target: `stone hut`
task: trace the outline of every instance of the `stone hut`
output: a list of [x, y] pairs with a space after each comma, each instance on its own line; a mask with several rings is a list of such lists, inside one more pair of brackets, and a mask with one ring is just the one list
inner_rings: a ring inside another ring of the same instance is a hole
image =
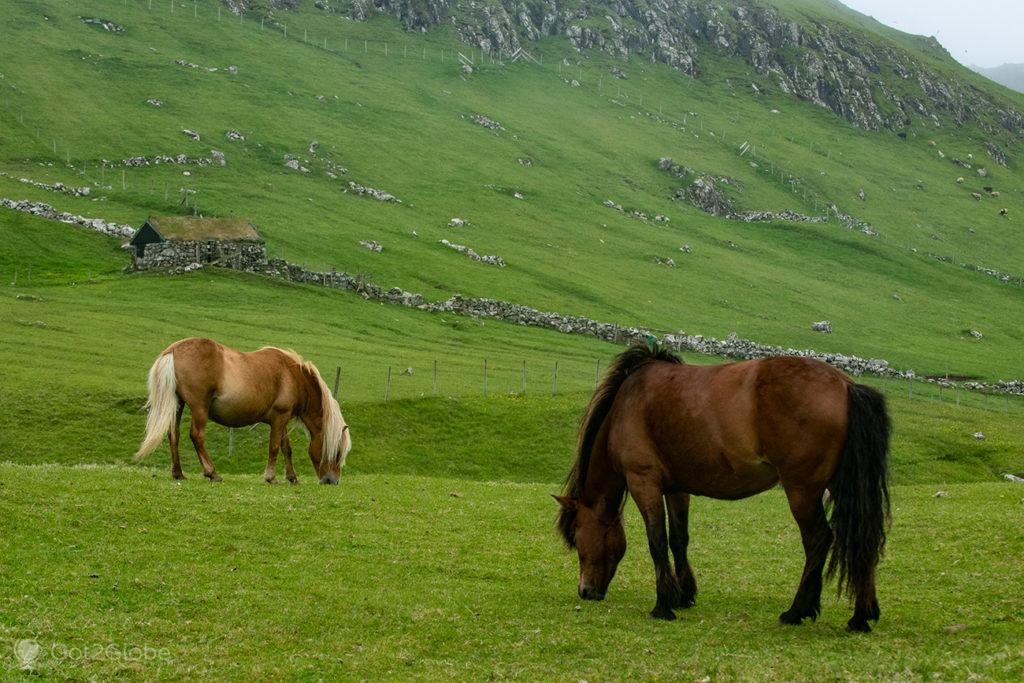
[[199, 265], [218, 265], [241, 270], [257, 270], [267, 265], [267, 256], [265, 243], [250, 222], [241, 219], [231, 218], [212, 218], [188, 216], [150, 217], [136, 232], [129, 243], [133, 249], [133, 265], [136, 270], [164, 270]]

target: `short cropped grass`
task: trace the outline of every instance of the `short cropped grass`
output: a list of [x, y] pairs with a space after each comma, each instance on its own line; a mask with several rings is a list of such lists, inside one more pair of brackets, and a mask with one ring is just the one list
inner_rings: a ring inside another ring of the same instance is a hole
[[628, 505], [629, 551], [604, 603], [582, 603], [575, 597], [576, 559], [554, 537], [551, 486], [394, 475], [347, 476], [339, 487], [265, 485], [248, 477], [229, 476], [220, 486], [200, 480], [172, 483], [163, 472], [115, 467], [22, 466], [0, 465], [0, 513], [6, 521], [0, 547], [0, 636], [11, 643], [30, 638], [41, 646], [32, 671], [19, 672], [12, 649], [0, 650], [0, 666], [10, 679], [213, 678], [230, 680], [359, 678], [585, 680], [623, 679], [804, 680], [809, 679], [1014, 680], [1024, 676], [1020, 623], [1024, 615], [1024, 597], [1017, 588], [1023, 543], [1018, 531], [1024, 490], [1012, 483], [952, 486], [938, 499], [933, 486], [904, 486], [894, 489], [895, 521], [878, 579], [882, 618], [871, 635], [850, 635], [843, 630], [850, 608], [827, 592], [818, 623], [782, 628], [774, 621], [791, 599], [802, 563], [799, 536], [779, 490], [739, 503], [696, 500], [691, 514], [692, 560], [700, 589], [697, 605], [672, 623], [652, 622], [653, 575], [639, 518]]

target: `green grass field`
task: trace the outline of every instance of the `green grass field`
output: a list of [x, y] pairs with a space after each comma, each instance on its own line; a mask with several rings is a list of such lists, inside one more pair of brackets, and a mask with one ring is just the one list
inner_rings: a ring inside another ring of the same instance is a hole
[[[554, 538], [552, 486], [399, 475], [351, 476], [339, 487], [268, 487], [250, 477], [229, 476], [221, 486], [198, 480], [174, 483], [160, 469], [2, 465], [0, 499], [8, 531], [0, 539], [0, 621], [5, 639], [38, 641], [37, 676], [56, 679], [160, 678], [433, 679], [622, 680], [626, 679], [721, 680], [1018, 680], [1024, 673], [1020, 632], [1024, 601], [1018, 587], [1022, 491], [1009, 484], [948, 486], [948, 498], [934, 498], [934, 486], [901, 486], [894, 489], [895, 523], [878, 579], [882, 617], [872, 635], [852, 636], [843, 630], [850, 608], [827, 594], [818, 623], [782, 628], [774, 620], [789, 603], [803, 561], [798, 534], [778, 490], [738, 504], [699, 499], [691, 515], [692, 556], [700, 592], [697, 605], [669, 624], [647, 618], [655, 591], [640, 520], [629, 506], [627, 529], [631, 547], [604, 603], [582, 603], [575, 597], [576, 561]], [[5, 647], [0, 662], [16, 680], [17, 660]]]
[[[740, 503], [695, 500], [690, 526], [699, 602], [672, 624], [651, 621], [655, 585], [641, 520], [627, 505], [628, 552], [605, 603], [576, 599], [577, 561], [554, 534], [555, 494], [572, 462], [577, 423], [599, 373], [622, 347], [582, 336], [368, 302], [357, 295], [210, 268], [175, 277], [122, 272], [129, 258], [117, 239], [0, 208], [0, 669], [0, 680], [220, 679], [831, 680], [1018, 680], [1024, 677], [1019, 570], [1024, 489], [1001, 475], [1024, 475], [1024, 399], [864, 377], [887, 395], [895, 426], [891, 456], [895, 523], [878, 577], [882, 619], [867, 637], [844, 632], [850, 608], [828, 592], [818, 623], [783, 629], [775, 618], [790, 603], [803, 560], [798, 532], [779, 489]], [[821, 108], [792, 100], [760, 81], [764, 97], [751, 97], [746, 66], [708, 55], [706, 77], [696, 81], [638, 59], [624, 65], [550, 38], [530, 48], [544, 64], [492, 64], [476, 51], [477, 72], [463, 76], [455, 52], [470, 52], [446, 30], [408, 34], [384, 16], [358, 23], [303, 8], [275, 14], [280, 25], [218, 11], [214, 2], [12, 0], [0, 10], [0, 197], [45, 201], [62, 210], [137, 225], [149, 214], [179, 213], [182, 187], [203, 214], [250, 217], [266, 238], [271, 254], [321, 270], [332, 266], [439, 300], [459, 291], [613, 322], [879, 357], [921, 373], [1020, 379], [1024, 289], [935, 259], [940, 256], [1020, 275], [1021, 167], [990, 164], [977, 129], [916, 125], [908, 139], [852, 129]], [[176, 339], [205, 335], [239, 348], [289, 346], [317, 364], [329, 385], [340, 366], [340, 401], [355, 441], [340, 487], [316, 487], [301, 427], [294, 430], [300, 487], [262, 483], [268, 429], [210, 428], [208, 444], [223, 484], [204, 481], [190, 445], [183, 445], [184, 483], [171, 481], [166, 445], [139, 465], [130, 461], [144, 431], [145, 374], [157, 354]], [[713, 218], [669, 197], [681, 183], [656, 169], [661, 155], [708, 173], [730, 175], [740, 208], [814, 212], [830, 201], [878, 229], [877, 239], [830, 224], [742, 223]], [[853, 24], [983, 88], [984, 82], [921, 50], [918, 41], [840, 9], [787, 0], [784, 11]], [[139, 155], [208, 153], [224, 150], [228, 166], [123, 168], [101, 162]], [[984, 183], [948, 161], [974, 153], [1002, 197], [971, 200]], [[475, 263], [436, 244], [443, 237], [507, 259], [505, 270]], [[93, 188], [88, 199], [56, 194], [20, 182], [19, 177]], [[385, 204], [344, 192], [348, 179], [396, 194], [403, 203]], [[641, 221], [600, 205], [606, 198], [671, 222]], [[114, 35], [79, 21], [95, 15], [127, 29]], [[491, 131], [468, 120], [476, 112], [498, 120], [505, 130]], [[810, 321], [832, 319], [833, 335], [811, 333]], [[310, 174], [285, 169], [284, 154], [297, 155]], [[358, 246], [360, 238], [383, 242], [380, 255]], [[455, 215], [472, 221], [467, 229], [446, 227]], [[675, 258], [675, 270], [654, 264], [654, 256]], [[611, 77], [613, 64], [628, 70], [628, 81]], [[688, 353], [688, 363], [720, 362]]]

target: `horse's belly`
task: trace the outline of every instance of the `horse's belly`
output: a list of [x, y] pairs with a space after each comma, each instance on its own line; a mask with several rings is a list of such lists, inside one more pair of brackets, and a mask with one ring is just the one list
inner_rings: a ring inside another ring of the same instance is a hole
[[720, 499], [732, 500], [744, 498], [766, 491], [779, 482], [779, 476], [775, 467], [765, 461], [754, 459], [748, 460], [723, 457], [729, 465], [723, 467], [721, 463], [694, 463], [694, 465], [674, 474], [671, 485], [674, 490]]
[[261, 405], [256, 405], [251, 401], [242, 401], [234, 400], [230, 397], [222, 397], [218, 396], [211, 404], [209, 411], [210, 418], [219, 424], [230, 427], [239, 427], [251, 425], [265, 420], [265, 411]]

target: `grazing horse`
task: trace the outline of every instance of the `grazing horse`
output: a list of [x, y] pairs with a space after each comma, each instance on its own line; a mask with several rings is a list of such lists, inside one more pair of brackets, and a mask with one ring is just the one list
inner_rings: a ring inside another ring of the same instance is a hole
[[[890, 514], [886, 464], [890, 426], [883, 395], [822, 362], [798, 357], [779, 357], [712, 366], [690, 366], [661, 348], [636, 345], [617, 357], [587, 407], [580, 429], [576, 459], [561, 496], [557, 527], [567, 545], [578, 550], [580, 569], [578, 592], [582, 599], [603, 599], [627, 546], [622, 521], [625, 492], [629, 491], [643, 517], [656, 576], [657, 598], [651, 617], [674, 620], [674, 609], [693, 606], [698, 588], [687, 558], [690, 495], [734, 500], [760, 493], [780, 482], [800, 531], [805, 555], [804, 569], [791, 607], [778, 617], [783, 624], [796, 624], [819, 615], [823, 571], [830, 552], [827, 578], [838, 572], [839, 591], [850, 593], [855, 611], [847, 626], [850, 631], [870, 631], [869, 621], [879, 619], [874, 573], [883, 549]], [[833, 510], [829, 521], [823, 499], [827, 490]], [[670, 547], [674, 558], [674, 573], [667, 558]]]
[[321, 484], [337, 484], [351, 445], [350, 433], [336, 401], [314, 365], [292, 352], [268, 346], [254, 352], [239, 352], [209, 339], [187, 338], [173, 344], [163, 351], [150, 368], [148, 379], [148, 417], [145, 437], [135, 457], [140, 458], [153, 451], [166, 435], [170, 443], [173, 479], [184, 479], [179, 460], [179, 433], [184, 404], [188, 404], [191, 414], [190, 436], [207, 478], [220, 482], [205, 445], [205, 429], [208, 419], [229, 427], [240, 427], [262, 422], [270, 425], [269, 459], [263, 477], [269, 483], [276, 483], [276, 459], [279, 448], [284, 450], [287, 477], [290, 482], [299, 483], [292, 464], [292, 451], [287, 428], [291, 418], [298, 418], [310, 434], [309, 455]]

